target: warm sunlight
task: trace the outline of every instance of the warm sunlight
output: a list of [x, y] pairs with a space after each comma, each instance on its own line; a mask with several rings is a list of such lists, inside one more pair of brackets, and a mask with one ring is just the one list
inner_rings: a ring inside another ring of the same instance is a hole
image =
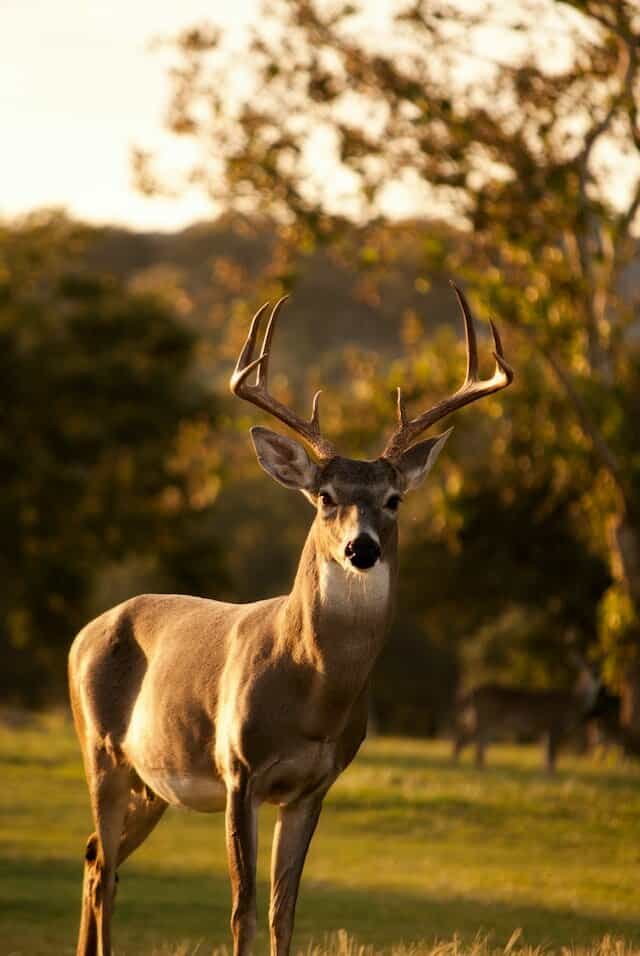
[[640, 0], [141, 0], [0, 0], [0, 956], [298, 956], [640, 956], [640, 123]]
[[[199, 188], [181, 188], [178, 196], [143, 196], [133, 185], [130, 150], [137, 145], [154, 154], [165, 171], [188, 167], [193, 155], [191, 141], [169, 135], [164, 125], [170, 87], [169, 69], [176, 61], [172, 52], [153, 43], [199, 23], [214, 21], [224, 26], [224, 48], [233, 50], [257, 6], [257, 0], [237, 0], [232, 7], [203, 0], [186, 0], [178, 5], [158, 4], [145, 0], [134, 4], [65, 0], [54, 5], [41, 0], [3, 0], [0, 24], [0, 118], [2, 126], [0, 217], [10, 217], [41, 207], [62, 207], [76, 217], [95, 223], [125, 224], [138, 229], [171, 230], [210, 216], [216, 207]], [[427, 209], [430, 215], [453, 215], [449, 202], [438, 199], [419, 177], [399, 176], [379, 197], [382, 212], [396, 219]], [[331, 141], [320, 143], [310, 136], [308, 144], [320, 182], [331, 181], [333, 204], [345, 214], [357, 215], [359, 202], [351, 193], [351, 179], [344, 169], [336, 171]], [[638, 161], [601, 148], [600, 163], [612, 198], [626, 201], [637, 173]], [[472, 35], [474, 74], [483, 75], [487, 60], [485, 50], [496, 45], [496, 24], [486, 23]], [[367, 7], [368, 38], [387, 37], [389, 8], [383, 0], [374, 0]], [[549, 21], [554, 33], [543, 41], [550, 59], [561, 57], [567, 24], [561, 18]], [[515, 34], [508, 43], [502, 28], [502, 57], [507, 55]]]
[[178, 4], [157, 3], [150, 0], [103, 2], [99, 0], [61, 0], [55, 4], [42, 0], [4, 0], [0, 6], [0, 116], [2, 129], [0, 215], [10, 216], [43, 206], [62, 206], [77, 217], [92, 221], [125, 223], [138, 228], [171, 229], [207, 215], [212, 207], [197, 193], [170, 200], [145, 198], [134, 190], [131, 179], [130, 148], [139, 141], [162, 147], [164, 156], [176, 147], [162, 137], [162, 115], [167, 96], [167, 58], [149, 49], [152, 39], [166, 36], [213, 14], [230, 29], [241, 28], [255, 4], [254, 0], [235, 0], [232, 14], [221, 5], [201, 0], [183, 0]]

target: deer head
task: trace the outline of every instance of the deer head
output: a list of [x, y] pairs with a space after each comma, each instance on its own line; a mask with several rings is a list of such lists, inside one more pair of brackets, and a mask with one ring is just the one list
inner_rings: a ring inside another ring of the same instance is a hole
[[[490, 380], [479, 380], [477, 345], [472, 314], [463, 292], [454, 285], [464, 321], [467, 347], [467, 375], [460, 389], [414, 419], [408, 419], [399, 388], [397, 404], [397, 425], [380, 457], [370, 461], [356, 460], [340, 456], [334, 447], [321, 433], [319, 417], [319, 391], [314, 396], [311, 417], [307, 422], [272, 396], [268, 390], [268, 371], [270, 352], [278, 315], [287, 296], [277, 302], [270, 314], [259, 357], [253, 358], [261, 323], [270, 306], [268, 302], [255, 315], [230, 382], [232, 393], [268, 412], [296, 432], [316, 455], [314, 459], [298, 441], [261, 427], [252, 428], [251, 433], [259, 463], [270, 476], [285, 486], [301, 491], [315, 505], [318, 537], [325, 555], [349, 571], [364, 573], [385, 557], [387, 550], [396, 543], [396, 519], [403, 496], [420, 485], [434, 464], [452, 429], [419, 442], [418, 437], [431, 426], [457, 409], [506, 387], [513, 379], [513, 371], [505, 359], [497, 330], [491, 322], [494, 346], [495, 370]], [[248, 380], [254, 370], [257, 376], [253, 385]]]

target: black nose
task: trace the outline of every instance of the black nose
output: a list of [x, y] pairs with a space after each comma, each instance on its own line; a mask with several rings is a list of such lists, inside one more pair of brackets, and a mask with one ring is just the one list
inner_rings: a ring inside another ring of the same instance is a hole
[[380, 547], [370, 535], [363, 533], [348, 543], [345, 549], [345, 553], [347, 557], [355, 567], [362, 570], [372, 568], [380, 556]]

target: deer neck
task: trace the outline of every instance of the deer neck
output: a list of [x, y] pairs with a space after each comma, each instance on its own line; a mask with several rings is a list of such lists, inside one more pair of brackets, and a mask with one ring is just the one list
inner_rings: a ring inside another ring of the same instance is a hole
[[397, 577], [397, 542], [395, 538], [382, 561], [365, 573], [348, 570], [329, 556], [324, 546], [315, 521], [305, 543], [292, 591], [286, 602], [286, 616], [293, 626], [290, 635], [306, 658], [312, 661], [315, 667], [328, 675], [347, 676], [361, 683], [364, 674], [367, 678], [385, 639], [391, 622]]

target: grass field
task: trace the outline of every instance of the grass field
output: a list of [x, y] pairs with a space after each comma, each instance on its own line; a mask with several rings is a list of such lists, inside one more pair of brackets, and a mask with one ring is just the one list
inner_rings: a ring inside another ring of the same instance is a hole
[[[481, 774], [469, 764], [452, 767], [446, 743], [381, 738], [368, 743], [329, 796], [306, 865], [296, 923], [296, 950], [359, 956], [358, 947], [342, 933], [317, 949], [309, 948], [342, 928], [364, 945], [380, 951], [422, 940], [424, 952], [437, 940], [449, 941], [434, 953], [445, 956], [504, 947], [517, 928], [523, 933], [508, 951], [515, 953], [523, 947], [591, 947], [608, 934], [640, 952], [640, 768], [564, 757], [555, 780], [542, 775], [539, 748], [496, 747], [489, 751], [489, 768]], [[88, 803], [76, 742], [69, 722], [50, 715], [20, 729], [0, 729], [0, 956], [59, 956], [73, 952], [78, 917], [83, 847], [90, 828]], [[228, 943], [229, 888], [226, 873], [222, 817], [170, 810], [147, 842], [122, 869], [115, 928], [117, 956], [207, 953]], [[266, 910], [269, 839], [274, 813], [266, 807], [261, 816], [258, 954], [267, 952]], [[620, 956], [624, 946], [606, 942], [600, 952]], [[473, 946], [479, 933], [489, 941]]]

